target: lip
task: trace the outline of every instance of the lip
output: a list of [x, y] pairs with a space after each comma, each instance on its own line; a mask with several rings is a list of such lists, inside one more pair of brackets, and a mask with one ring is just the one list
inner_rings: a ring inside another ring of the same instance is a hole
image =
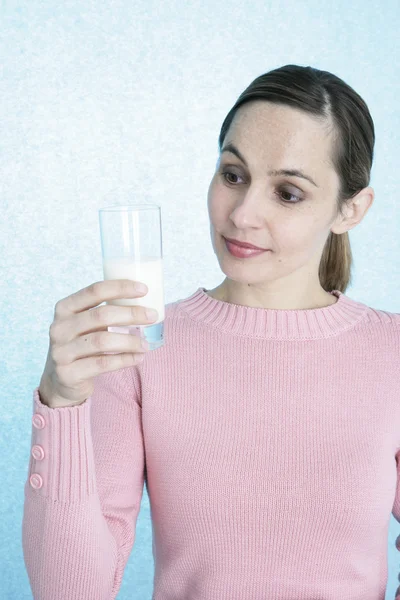
[[269, 251], [267, 250], [263, 250], [251, 248], [246, 248], [242, 246], [237, 245], [225, 239], [225, 245], [230, 255], [238, 259], [247, 259], [261, 255]]
[[240, 247], [248, 248], [257, 250], [261, 250], [265, 251], [270, 249], [267, 249], [255, 246], [251, 244], [243, 242], [241, 242], [232, 238], [228, 238], [224, 236], [223, 236], [225, 240], [226, 240]]

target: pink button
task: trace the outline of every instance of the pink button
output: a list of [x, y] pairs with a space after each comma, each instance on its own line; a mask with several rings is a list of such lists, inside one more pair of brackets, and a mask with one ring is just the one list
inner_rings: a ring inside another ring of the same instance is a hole
[[29, 479], [31, 486], [35, 489], [39, 489], [42, 487], [43, 483], [42, 477], [38, 474], [32, 474]]
[[45, 420], [43, 416], [38, 413], [37, 413], [33, 415], [32, 420], [33, 426], [38, 429], [43, 429], [45, 426]]
[[31, 452], [32, 456], [37, 460], [42, 460], [44, 457], [44, 451], [41, 445], [34, 445]]

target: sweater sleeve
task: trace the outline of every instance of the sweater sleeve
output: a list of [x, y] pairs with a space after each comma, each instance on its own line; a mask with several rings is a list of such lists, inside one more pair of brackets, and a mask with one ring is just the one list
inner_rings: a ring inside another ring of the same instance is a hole
[[24, 489], [24, 504], [22, 530], [23, 555], [34, 600], [114, 600], [120, 588], [124, 570], [134, 543], [137, 519], [143, 494], [145, 457], [142, 433], [140, 387], [136, 366], [102, 374], [96, 377], [93, 394], [80, 406], [52, 409], [41, 402], [38, 387], [34, 390], [30, 457], [28, 474]]

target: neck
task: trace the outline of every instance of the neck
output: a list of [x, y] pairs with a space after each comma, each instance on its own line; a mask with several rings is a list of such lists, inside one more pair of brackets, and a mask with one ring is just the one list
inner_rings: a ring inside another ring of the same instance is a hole
[[251, 286], [246, 286], [246, 288], [241, 290], [234, 290], [224, 282], [212, 290], [206, 290], [206, 294], [215, 299], [223, 302], [256, 308], [261, 308], [279, 310], [303, 310], [321, 308], [335, 304], [338, 300], [336, 296], [326, 291], [321, 287], [316, 293], [306, 298], [302, 297], [294, 300], [291, 294], [286, 296], [284, 300], [280, 298], [279, 300], [272, 297], [267, 301], [263, 299], [256, 293], [252, 295], [252, 290]]

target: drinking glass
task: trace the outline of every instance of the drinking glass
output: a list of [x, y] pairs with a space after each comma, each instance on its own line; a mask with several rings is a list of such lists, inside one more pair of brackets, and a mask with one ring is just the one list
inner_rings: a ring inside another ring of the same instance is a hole
[[165, 314], [164, 295], [161, 208], [158, 204], [149, 203], [145, 204], [113, 205], [99, 209], [99, 218], [104, 280], [129, 279], [145, 283], [148, 288], [148, 293], [140, 298], [115, 299], [107, 301], [106, 304], [124, 306], [132, 306], [139, 305], [156, 309], [158, 313], [158, 320], [149, 325], [137, 326], [130, 325], [113, 327], [108, 327], [108, 331], [133, 334], [145, 339], [149, 342], [150, 350], [154, 350], [164, 345], [164, 320]]

